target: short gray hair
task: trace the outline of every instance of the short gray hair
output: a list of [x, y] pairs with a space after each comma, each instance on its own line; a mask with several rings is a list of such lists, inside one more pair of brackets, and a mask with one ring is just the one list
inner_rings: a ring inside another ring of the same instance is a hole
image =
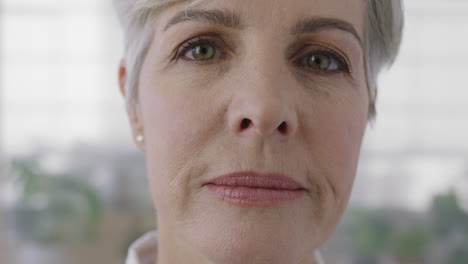
[[[367, 19], [364, 42], [365, 46], [365, 61], [367, 84], [369, 92], [369, 120], [374, 120], [376, 113], [376, 109], [375, 104], [377, 84], [379, 74], [383, 69], [392, 65], [398, 53], [402, 37], [403, 27], [404, 21], [402, 0], [367, 0]], [[148, 51], [154, 33], [153, 29], [152, 20], [160, 11], [169, 6], [183, 2], [188, 0], [113, 0], [117, 11], [120, 23], [124, 30], [125, 46], [125, 58], [128, 75], [125, 87], [127, 96], [126, 99], [129, 106], [133, 108], [137, 101], [138, 85], [139, 74], [145, 57]]]

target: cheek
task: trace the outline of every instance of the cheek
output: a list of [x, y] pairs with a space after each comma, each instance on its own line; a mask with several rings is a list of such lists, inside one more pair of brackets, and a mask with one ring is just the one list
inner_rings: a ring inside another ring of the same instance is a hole
[[146, 151], [145, 155], [152, 195], [158, 210], [163, 210], [174, 204], [173, 199], [182, 193], [186, 193], [182, 177], [177, 175], [183, 175], [184, 164], [190, 161], [190, 153], [183, 151], [190, 127], [190, 119], [186, 118], [184, 105], [170, 104], [164, 98], [154, 94], [148, 93], [143, 96], [142, 106]]
[[[207, 70], [212, 68], [205, 68], [194, 71], [187, 67], [176, 67], [173, 71], [150, 73], [147, 66], [140, 77], [140, 88], [139, 99], [142, 105], [143, 121], [147, 146], [147, 155], [162, 160], [171, 165], [180, 167], [186, 160], [197, 155], [222, 128], [223, 113], [225, 113], [224, 94], [219, 94], [220, 90], [213, 89], [214, 79]], [[217, 76], [223, 75], [224, 67], [219, 67], [213, 74]]]
[[341, 112], [337, 114], [330, 112], [326, 115], [322, 115], [318, 123], [321, 124], [320, 129], [320, 134], [318, 137], [320, 151], [316, 151], [319, 156], [315, 157], [322, 161], [319, 166], [324, 166], [322, 169], [326, 171], [329, 182], [333, 186], [337, 201], [341, 208], [345, 206], [349, 196], [354, 180], [363, 137], [366, 125], [366, 116], [363, 114], [354, 115], [350, 112]]
[[315, 170], [320, 177], [320, 182], [322, 182], [328, 195], [324, 198], [325, 202], [325, 207], [323, 208], [322, 221], [320, 229], [324, 237], [329, 237], [335, 229], [343, 215], [348, 203], [355, 177], [362, 139], [365, 130], [366, 122], [365, 115], [353, 116], [344, 111], [337, 112], [329, 111], [320, 113], [313, 124], [317, 127], [307, 130], [314, 136], [311, 136], [309, 150]]
[[143, 119], [146, 149], [146, 161], [153, 199], [158, 210], [178, 210], [187, 208], [193, 195], [195, 181], [190, 176], [201, 175], [206, 167], [198, 158], [203, 151], [204, 146], [208, 145], [217, 129], [213, 110], [213, 104], [208, 103], [206, 94], [202, 91], [195, 92], [195, 89], [187, 89], [191, 84], [175, 80], [170, 82], [166, 80], [167, 86], [165, 85], [164, 78], [159, 78], [160, 82], [152, 81], [158, 85], [149, 85], [143, 82], [140, 88], [140, 99]]

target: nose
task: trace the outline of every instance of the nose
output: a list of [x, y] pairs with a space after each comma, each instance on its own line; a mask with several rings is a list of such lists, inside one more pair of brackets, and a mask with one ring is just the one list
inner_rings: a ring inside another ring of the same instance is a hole
[[271, 66], [271, 61], [270, 64], [265, 64], [261, 67], [246, 67], [240, 72], [241, 79], [235, 86], [235, 92], [229, 108], [229, 116], [228, 116], [230, 128], [235, 134], [247, 136], [259, 136], [265, 138], [276, 138], [284, 140], [295, 134], [298, 126], [297, 114], [296, 113], [294, 93], [291, 87], [288, 74], [278, 67]]

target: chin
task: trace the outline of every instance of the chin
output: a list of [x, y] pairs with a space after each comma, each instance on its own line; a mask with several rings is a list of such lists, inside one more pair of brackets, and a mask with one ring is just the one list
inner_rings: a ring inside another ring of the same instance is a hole
[[219, 222], [207, 223], [207, 227], [195, 228], [185, 234], [190, 234], [190, 244], [196, 247], [195, 251], [201, 252], [205, 259], [214, 264], [272, 264], [301, 263], [305, 257], [313, 258], [314, 252], [316, 248], [311, 235], [295, 230], [284, 228], [281, 231], [274, 227], [262, 226], [256, 226], [259, 221], [250, 223], [244, 222]]

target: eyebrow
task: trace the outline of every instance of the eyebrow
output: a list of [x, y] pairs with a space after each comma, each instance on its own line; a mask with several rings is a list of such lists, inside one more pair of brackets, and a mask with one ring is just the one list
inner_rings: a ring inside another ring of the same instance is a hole
[[219, 25], [224, 27], [236, 29], [243, 29], [244, 27], [241, 23], [240, 15], [230, 11], [216, 10], [207, 10], [189, 9], [178, 13], [171, 18], [165, 26], [164, 31], [165, 31], [170, 27], [174, 25], [182, 22], [191, 21], [197, 21], [202, 22]]
[[359, 43], [362, 48], [363, 43], [358, 33], [354, 26], [350, 23], [346, 21], [339, 19], [335, 18], [319, 17], [313, 17], [311, 18], [301, 19], [296, 25], [292, 27], [291, 32], [294, 35], [298, 35], [308, 33], [312, 33], [327, 29], [336, 29], [347, 32], [353, 35], [353, 36]]
[[[164, 29], [165, 32], [170, 27], [176, 24], [188, 21], [196, 21], [218, 25], [228, 28], [240, 30], [246, 28], [241, 22], [240, 15], [231, 11], [218, 10], [218, 9], [211, 10], [187, 9], [176, 14], [169, 20]], [[318, 32], [327, 29], [337, 29], [352, 34], [354, 38], [358, 41], [361, 47], [364, 45], [357, 31], [353, 25], [347, 21], [336, 18], [320, 17], [311, 17], [299, 20], [291, 29], [290, 31], [292, 35], [298, 35]]]

